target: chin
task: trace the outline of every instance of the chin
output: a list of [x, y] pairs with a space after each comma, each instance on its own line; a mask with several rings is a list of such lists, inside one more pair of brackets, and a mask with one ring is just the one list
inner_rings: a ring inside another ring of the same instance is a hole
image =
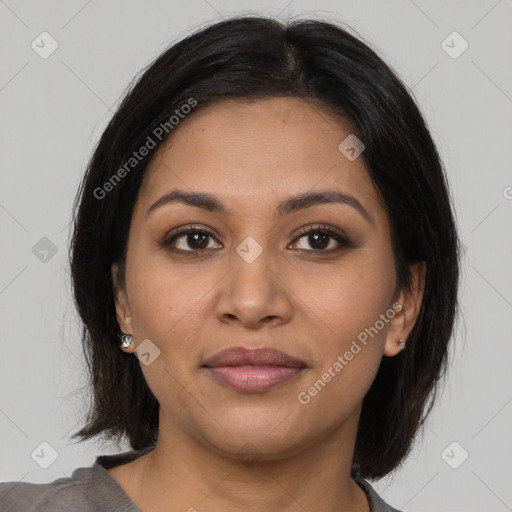
[[299, 439], [295, 440], [288, 435], [278, 436], [271, 438], [266, 435], [251, 434], [249, 431], [241, 435], [226, 439], [220, 439], [214, 444], [216, 451], [228, 457], [239, 459], [248, 462], [269, 461], [282, 459], [291, 455], [298, 450], [301, 443]]
[[299, 446], [305, 442], [303, 429], [297, 429], [297, 424], [293, 417], [288, 411], [281, 408], [279, 415], [274, 411], [249, 411], [241, 409], [226, 416], [219, 416], [219, 423], [226, 426], [225, 430], [220, 427], [215, 430], [216, 435], [212, 436], [212, 431], [209, 432], [208, 441], [217, 451], [232, 457], [250, 460], [272, 460], [281, 458], [294, 452]]

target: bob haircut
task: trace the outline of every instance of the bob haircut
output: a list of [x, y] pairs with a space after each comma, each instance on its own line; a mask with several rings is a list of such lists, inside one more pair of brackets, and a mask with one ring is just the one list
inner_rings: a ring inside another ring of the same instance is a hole
[[[389, 217], [398, 289], [412, 286], [408, 265], [423, 260], [427, 266], [421, 310], [403, 351], [394, 357], [383, 357], [378, 372], [363, 401], [351, 472], [374, 480], [394, 471], [409, 453], [418, 430], [432, 409], [439, 383], [446, 373], [448, 349], [458, 311], [459, 258], [460, 246], [445, 172], [435, 145], [412, 94], [373, 49], [341, 27], [326, 21], [298, 20], [285, 24], [265, 17], [239, 16], [204, 27], [168, 48], [132, 84], [96, 146], [73, 205], [73, 228], [70, 252], [73, 295], [81, 321], [81, 334], [93, 396], [84, 427], [71, 436], [82, 441], [101, 434], [109, 439], [127, 439], [134, 450], [156, 445], [158, 434], [159, 404], [144, 380], [138, 359], [119, 350], [111, 265], [116, 261], [120, 266], [120, 283], [124, 283], [124, 267], [132, 212], [145, 172], [155, 153], [172, 133], [173, 116], [190, 111], [191, 116], [202, 107], [225, 100], [252, 101], [274, 97], [296, 97], [310, 102], [354, 133], [366, 146], [361, 156]], [[149, 147], [152, 139], [151, 156], [133, 162], [132, 157], [143, 146]]]

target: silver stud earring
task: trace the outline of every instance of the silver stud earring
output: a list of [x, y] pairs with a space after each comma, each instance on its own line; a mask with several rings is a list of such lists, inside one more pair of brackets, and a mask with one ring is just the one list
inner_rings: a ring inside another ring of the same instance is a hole
[[402, 339], [397, 341], [397, 344], [400, 345], [402, 350], [405, 349], [406, 341]]
[[132, 343], [133, 341], [133, 335], [129, 334], [120, 333], [118, 336], [119, 340], [119, 347], [122, 349], [128, 348]]

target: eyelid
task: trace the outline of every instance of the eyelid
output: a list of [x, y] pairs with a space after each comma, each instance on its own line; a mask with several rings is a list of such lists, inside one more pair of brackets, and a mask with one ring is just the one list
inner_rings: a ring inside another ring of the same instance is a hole
[[295, 240], [313, 232], [322, 232], [336, 235], [344, 239], [349, 240], [349, 238], [343, 230], [324, 224], [314, 224], [301, 228], [297, 234]]

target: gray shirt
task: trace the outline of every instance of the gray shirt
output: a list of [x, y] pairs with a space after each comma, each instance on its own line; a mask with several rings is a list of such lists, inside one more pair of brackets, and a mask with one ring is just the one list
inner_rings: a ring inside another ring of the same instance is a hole
[[[89, 468], [83, 467], [75, 469], [70, 477], [63, 477], [49, 483], [39, 484], [24, 482], [10, 482], [0, 483], [0, 512], [142, 512], [105, 469], [130, 462], [155, 448], [149, 447], [142, 450], [135, 450], [113, 455], [104, 455], [97, 457], [95, 463]], [[355, 480], [366, 493], [370, 506], [371, 512], [400, 512], [383, 501], [369, 483], [361, 477], [356, 477]]]

